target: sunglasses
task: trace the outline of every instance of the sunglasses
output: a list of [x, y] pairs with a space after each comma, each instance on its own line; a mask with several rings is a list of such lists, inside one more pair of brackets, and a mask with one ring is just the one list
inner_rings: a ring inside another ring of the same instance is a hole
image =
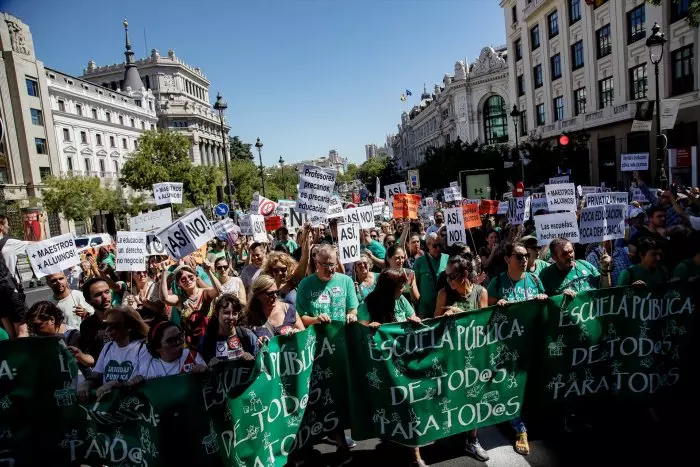
[[356, 264], [356, 268], [357, 267], [367, 268], [368, 266], [367, 262], [357, 262]]
[[519, 261], [521, 261], [526, 258], [527, 258], [528, 255], [526, 254], [512, 254], [511, 256], [515, 258]]
[[191, 282], [195, 280], [195, 277], [192, 275], [182, 275], [180, 279], [181, 282]]
[[147, 275], [149, 273], [146, 271], [139, 271], [135, 272], [135, 275], [139, 276], [143, 275]]
[[216, 270], [221, 271], [226, 270], [230, 267], [229, 266], [228, 264], [224, 265], [220, 265], [216, 267]]
[[371, 234], [371, 236], [370, 234], [371, 238], [377, 238], [377, 234]]
[[288, 269], [285, 267], [281, 267], [277, 268], [271, 268], [270, 271], [274, 274], [286, 274], [286, 273]]
[[273, 291], [269, 291], [265, 292], [265, 295], [270, 299], [277, 298], [279, 294], [279, 290], [275, 290]]
[[329, 270], [333, 270], [336, 268], [337, 264], [333, 263], [319, 263], [319, 267], [320, 266], [325, 269]]

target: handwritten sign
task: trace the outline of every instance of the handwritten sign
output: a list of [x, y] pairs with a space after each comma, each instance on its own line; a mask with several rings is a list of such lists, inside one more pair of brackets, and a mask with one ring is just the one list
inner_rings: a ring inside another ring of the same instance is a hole
[[300, 173], [299, 178], [299, 191], [296, 206], [296, 212], [305, 213], [314, 218], [326, 218], [328, 207], [331, 201], [332, 191], [335, 184], [336, 176], [336, 171], [322, 168], [310, 165], [304, 165], [303, 169]]
[[177, 220], [169, 226], [157, 234], [159, 241], [165, 246], [168, 256], [176, 261], [192, 253], [214, 238], [214, 234], [209, 221], [204, 214], [201, 209], [196, 209]]
[[609, 204], [599, 206], [583, 208], [581, 212], [579, 222], [580, 241], [582, 244], [591, 243], [598, 243], [604, 241], [624, 238], [625, 234], [625, 224], [626, 204]]
[[71, 268], [80, 263], [80, 257], [76, 249], [74, 237], [72, 233], [61, 235], [36, 243], [29, 244], [26, 249], [32, 268], [38, 279], [50, 274], [58, 273]]
[[172, 211], [170, 207], [137, 215], [130, 218], [130, 227], [131, 231], [144, 232], [156, 232], [162, 230], [172, 223]]
[[507, 215], [509, 224], [514, 225], [520, 225], [524, 223], [525, 202], [525, 198], [521, 197], [516, 198], [512, 198], [508, 199], [507, 206]]
[[459, 187], [457, 186], [455, 187], [451, 186], [443, 189], [444, 198], [446, 202], [451, 202], [460, 201], [462, 198]]
[[372, 204], [372, 209], [373, 215], [376, 219], [376, 217], [381, 217], [385, 203], [383, 202], [375, 202], [373, 203]]
[[464, 223], [464, 227], [467, 229], [478, 227], [480, 227], [482, 223], [478, 204], [474, 203], [472, 204], [462, 205], [462, 210]]
[[462, 207], [457, 207], [444, 210], [446, 226], [447, 240], [448, 247], [456, 243], [466, 243], [466, 235]]
[[402, 193], [407, 193], [407, 187], [405, 182], [398, 183], [392, 184], [384, 186], [386, 196], [385, 197], [391, 207], [393, 203], [393, 199], [394, 195]]
[[498, 213], [499, 201], [495, 200], [487, 200], [481, 199], [479, 205], [479, 213], [482, 215], [494, 215]]
[[635, 153], [621, 154], [621, 158], [620, 171], [640, 171], [649, 170], [649, 152], [643, 153]]
[[251, 214], [250, 219], [251, 229], [254, 242], [255, 241], [264, 243], [268, 242], [268, 239], [265, 226], [265, 218], [261, 215], [255, 215]]
[[355, 262], [360, 259], [360, 225], [356, 223], [339, 223], [337, 227], [338, 237], [338, 249], [341, 263], [344, 264]]
[[182, 204], [183, 192], [183, 184], [176, 182], [166, 182], [164, 183], [159, 183], [153, 184], [153, 189], [155, 201], [157, 205], [170, 204]]
[[115, 271], [119, 272], [124, 271], [146, 271], [147, 241], [147, 232], [142, 232], [117, 231], [116, 247], [117, 251], [116, 258]]
[[534, 216], [537, 236], [539, 246], [549, 245], [551, 241], [557, 238], [566, 238], [572, 243], [579, 243], [579, 231], [578, 224], [575, 212], [558, 213]]
[[341, 201], [337, 195], [333, 195], [328, 206], [326, 219], [343, 218], [343, 209]]
[[548, 207], [549, 212], [560, 211], [570, 211], [575, 212], [577, 209], [577, 204], [576, 189], [573, 183], [563, 183], [559, 184], [549, 184], [545, 185], [545, 190]]
[[530, 195], [531, 203], [531, 211], [533, 215], [540, 211], [545, 210], [543, 211], [548, 211], [548, 206], [546, 193], [534, 193]]
[[393, 213], [393, 218], [398, 219], [418, 219], [418, 207], [420, 203], [420, 195], [410, 194], [397, 194], [394, 196]]

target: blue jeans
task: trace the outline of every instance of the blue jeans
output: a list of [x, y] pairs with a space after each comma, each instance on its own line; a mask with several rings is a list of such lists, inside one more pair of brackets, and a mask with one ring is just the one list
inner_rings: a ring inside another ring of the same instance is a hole
[[517, 433], [524, 433], [527, 431], [523, 421], [521, 417], [520, 417], [515, 418], [510, 420], [511, 425]]

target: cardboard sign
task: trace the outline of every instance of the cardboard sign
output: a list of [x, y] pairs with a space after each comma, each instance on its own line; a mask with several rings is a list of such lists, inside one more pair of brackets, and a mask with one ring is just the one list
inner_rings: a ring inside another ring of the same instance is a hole
[[372, 204], [372, 209], [373, 215], [376, 219], [376, 217], [381, 217], [385, 203], [383, 202], [375, 202], [373, 203]]
[[335, 184], [337, 174], [335, 170], [321, 168], [311, 165], [305, 165], [299, 175], [299, 190], [296, 205], [296, 211], [307, 214], [311, 217], [318, 218], [326, 218], [328, 207], [331, 201], [332, 192]]
[[550, 177], [549, 180], [549, 184], [560, 184], [569, 183], [569, 175], [561, 175], [563, 176]]
[[214, 234], [209, 221], [200, 209], [196, 209], [177, 220], [169, 226], [157, 234], [159, 241], [165, 246], [168, 256], [176, 261], [192, 253], [214, 238]]
[[531, 211], [533, 215], [540, 211], [545, 210], [543, 211], [548, 211], [548, 206], [546, 193], [533, 193], [530, 197], [530, 203]]
[[585, 198], [586, 206], [591, 207], [607, 205], [612, 204], [628, 204], [629, 200], [629, 194], [626, 192], [609, 192], [605, 193], [586, 194]]
[[475, 203], [473, 204], [462, 205], [462, 210], [464, 223], [464, 227], [467, 229], [478, 227], [482, 225], [479, 208], [478, 204]]
[[390, 206], [392, 205], [394, 195], [402, 193], [407, 193], [407, 187], [405, 182], [398, 183], [392, 184], [384, 186], [385, 192], [385, 197]]
[[337, 227], [338, 237], [338, 249], [341, 263], [344, 264], [355, 262], [360, 259], [360, 225], [356, 223], [339, 223]]
[[462, 198], [459, 187], [451, 187], [443, 188], [444, 198], [446, 202], [451, 202], [460, 201]]
[[398, 194], [394, 196], [393, 214], [393, 218], [398, 219], [418, 219], [418, 207], [420, 203], [420, 195], [410, 194]]
[[375, 227], [374, 217], [373, 215], [372, 206], [366, 205], [368, 206], [361, 206], [354, 208], [344, 210], [343, 223], [358, 223], [362, 229], [370, 229]]
[[642, 171], [649, 170], [649, 152], [643, 153], [637, 153], [621, 154], [621, 158], [620, 171]]
[[264, 221], [265, 229], [267, 232], [274, 231], [282, 227], [282, 220], [280, 216], [270, 216], [265, 218], [264, 217]]
[[155, 234], [147, 233], [146, 240], [146, 256], [166, 256], [168, 255], [167, 251], [164, 246], [160, 241]]
[[74, 235], [69, 233], [27, 245], [26, 252], [28, 256], [33, 270], [37, 278], [40, 278], [50, 274], [58, 273], [71, 268], [80, 263], [80, 257], [76, 249]]
[[116, 264], [115, 271], [119, 272], [124, 271], [146, 271], [146, 261], [147, 251], [146, 247], [147, 241], [147, 232], [141, 232], [117, 231], [116, 244]]
[[520, 225], [524, 223], [525, 202], [525, 198], [521, 197], [516, 198], [510, 198], [507, 203], [507, 211], [508, 223], [512, 225]]
[[549, 212], [564, 211], [568, 211], [575, 212], [577, 209], [577, 204], [576, 189], [573, 183], [565, 183], [561, 184], [549, 184], [545, 185], [545, 190], [548, 207]]
[[343, 209], [341, 201], [337, 195], [333, 195], [329, 204], [327, 211], [327, 219], [339, 218], [343, 218]]
[[482, 215], [493, 215], [498, 214], [499, 202], [495, 200], [481, 200], [479, 204], [479, 213]]
[[464, 223], [464, 219], [461, 207], [445, 209], [444, 214], [446, 226], [447, 244], [449, 246], [459, 242], [466, 244], [466, 235]]
[[250, 221], [253, 240], [257, 242], [267, 243], [268, 239], [265, 226], [265, 218], [261, 215], [256, 215], [250, 214]]
[[627, 208], [627, 204], [609, 204], [593, 207], [589, 207], [582, 209], [579, 220], [580, 243], [584, 244], [591, 243], [598, 243], [604, 241], [624, 238], [625, 234], [625, 216]]
[[534, 218], [539, 246], [549, 245], [551, 241], [557, 238], [566, 238], [572, 243], [579, 243], [579, 231], [578, 224], [575, 212], [565, 212], [535, 216]]
[[182, 204], [183, 190], [183, 184], [175, 182], [167, 182], [163, 183], [153, 184], [153, 190], [155, 201], [157, 205], [170, 204]]
[[422, 221], [427, 222], [434, 220], [435, 208], [434, 206], [420, 206], [419, 209], [419, 216]]
[[156, 232], [162, 230], [172, 223], [172, 211], [170, 207], [138, 215], [130, 218], [130, 227], [131, 231], [142, 232]]
[[450, 182], [449, 187], [459, 187], [459, 182], [457, 181], [453, 181], [455, 182]]

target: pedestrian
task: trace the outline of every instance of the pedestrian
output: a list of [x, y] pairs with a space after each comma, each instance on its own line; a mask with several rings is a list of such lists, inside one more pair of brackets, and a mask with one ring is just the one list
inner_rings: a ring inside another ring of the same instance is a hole
[[380, 273], [371, 272], [372, 262], [367, 253], [362, 253], [359, 260], [353, 264], [355, 273], [354, 281], [358, 302], [362, 303], [366, 298], [376, 287], [376, 280]]
[[428, 249], [428, 254], [422, 256], [416, 259], [414, 266], [414, 270], [419, 294], [418, 307], [418, 314], [422, 319], [431, 318], [434, 314], [437, 295], [437, 284], [439, 274], [444, 271], [448, 260], [448, 255], [442, 253], [442, 244], [439, 239], [437, 233], [433, 232], [426, 235], [426, 242]]
[[10, 338], [28, 336], [28, 331], [25, 319], [27, 308], [25, 302], [25, 296], [22, 283], [22, 279], [18, 272], [17, 265], [17, 255], [25, 252], [26, 248], [31, 242], [13, 239], [9, 237], [10, 228], [7, 217], [0, 214], [0, 305], [0, 320]]
[[232, 277], [230, 273], [230, 264], [228, 259], [224, 257], [220, 257], [214, 261], [214, 266], [215, 272], [221, 286], [221, 293], [235, 294], [243, 304], [246, 302], [246, 289], [242, 281], [239, 277]]
[[387, 268], [399, 270], [405, 275], [407, 279], [404, 290], [404, 296], [412, 303], [418, 303], [420, 296], [416, 282], [414, 270], [404, 268], [406, 257], [406, 253], [403, 247], [393, 243], [388, 249], [385, 258], [386, 269]]
[[261, 269], [266, 257], [266, 245], [262, 243], [254, 242], [248, 247], [248, 255], [249, 263], [242, 269], [240, 277], [247, 291], [249, 290], [253, 282], [261, 272]]
[[275, 279], [262, 273], [254, 282], [252, 286], [249, 301], [246, 307], [243, 319], [243, 325], [249, 328], [258, 338], [260, 343], [264, 340], [268, 340], [277, 335], [289, 335], [297, 331], [303, 331], [305, 328], [298, 314], [294, 305], [279, 300], [279, 289]]
[[161, 321], [153, 326], [148, 333], [146, 344], [150, 358], [145, 358], [141, 363], [138, 374], [131, 381], [131, 385], [136, 384], [145, 379], [150, 379], [189, 373], [200, 373], [207, 370], [207, 365], [195, 349], [184, 348], [184, 336], [179, 326], [171, 321]]
[[621, 272], [618, 281], [617, 286], [635, 285], [636, 286], [647, 286], [665, 282], [669, 280], [670, 276], [666, 268], [662, 263], [663, 259], [663, 247], [660, 241], [652, 237], [645, 237], [638, 240], [637, 245], [637, 252], [640, 260], [639, 264], [633, 265]]
[[243, 314], [244, 304], [234, 294], [222, 294], [217, 298], [212, 316], [207, 325], [205, 334], [199, 345], [198, 350], [205, 362], [211, 367], [222, 361], [236, 360], [240, 359], [253, 360], [258, 351], [257, 337], [248, 329], [241, 325]]
[[612, 259], [604, 249], [601, 257], [599, 270], [585, 260], [576, 260], [573, 244], [565, 238], [556, 238], [550, 242], [550, 250], [554, 263], [542, 270], [539, 276], [546, 294], [553, 296], [563, 294], [573, 297], [579, 292], [601, 288], [606, 288], [610, 286], [610, 274]]
[[82, 293], [76, 290], [71, 290], [66, 275], [62, 272], [48, 275], [46, 280], [53, 293], [50, 301], [55, 304], [62, 312], [64, 316], [64, 323], [67, 328], [76, 330], [80, 329], [83, 319], [87, 318], [90, 314], [94, 313], [94, 309], [86, 301]]

